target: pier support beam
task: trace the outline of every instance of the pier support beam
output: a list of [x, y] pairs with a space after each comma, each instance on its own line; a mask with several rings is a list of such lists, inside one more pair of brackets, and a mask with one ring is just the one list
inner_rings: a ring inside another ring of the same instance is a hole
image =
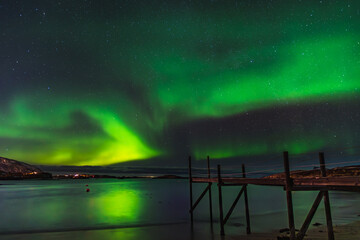
[[205, 189], [201, 194], [198, 199], [197, 199], [195, 203], [191, 208], [190, 212], [192, 213], [200, 202], [207, 192], [208, 191], [210, 190], [211, 186], [212, 185], [208, 185]]
[[[208, 183], [209, 188], [208, 192], [209, 190], [209, 205], [210, 217], [211, 227], [213, 226], [213, 222], [212, 205], [212, 194], [211, 189], [212, 183]], [[211, 178], [210, 163], [210, 158], [211, 157], [207, 156], [207, 164], [208, 176], [209, 180]]]
[[293, 209], [292, 194], [291, 190], [292, 186], [292, 180], [290, 176], [290, 172], [289, 161], [288, 152], [286, 151], [283, 153], [284, 161], [285, 174], [286, 186], [285, 184], [287, 201], [288, 218], [290, 234], [290, 240], [295, 240], [295, 231], [294, 216]]
[[[244, 196], [246, 220], [247, 228], [246, 227], [247, 235], [251, 233], [248, 201], [247, 192], [247, 185], [250, 184], [279, 186], [283, 186], [286, 192], [289, 228], [290, 232], [290, 240], [303, 240], [308, 229], [322, 199], [324, 199], [326, 217], [328, 233], [328, 240], [334, 240], [334, 234], [332, 222], [329, 196], [328, 191], [333, 190], [355, 191], [360, 189], [357, 185], [359, 178], [353, 178], [349, 179], [341, 178], [327, 177], [324, 157], [324, 153], [319, 153], [319, 157], [321, 174], [321, 178], [305, 179], [292, 179], [290, 173], [290, 168], [288, 152], [283, 152], [284, 159], [285, 179], [273, 179], [251, 178], [246, 178], [245, 166], [242, 164], [242, 178], [236, 177], [228, 177], [222, 178], [221, 173], [221, 166], [217, 164], [217, 178], [211, 178], [210, 161], [209, 155], [207, 158], [207, 178], [193, 178], [192, 173], [191, 158], [189, 155], [189, 167], [190, 203], [191, 227], [193, 230], [193, 212], [208, 191], [209, 193], [209, 202], [211, 230], [213, 226], [213, 221], [211, 187], [213, 183], [217, 182], [218, 186], [219, 208], [220, 235], [225, 235], [224, 227], [236, 206], [243, 193]], [[319, 192], [300, 230], [298, 234], [295, 233], [294, 212], [292, 198], [292, 191], [319, 191]], [[224, 219], [222, 192], [222, 186], [243, 186], [235, 199]], [[207, 183], [207, 186], [197, 199], [193, 205], [193, 192], [192, 183]]]
[[[328, 240], [334, 240], [334, 235], [332, 221], [330, 205], [330, 201], [328, 191], [322, 191], [324, 195], [324, 201], [325, 209], [327, 224], [328, 236]], [[320, 168], [322, 177], [326, 177], [326, 170], [324, 157], [324, 153], [322, 152], [319, 153]]]
[[193, 204], [193, 199], [192, 194], [193, 196], [192, 185], [192, 176], [191, 161], [191, 157], [190, 155], [188, 160], [189, 168], [189, 177], [190, 193], [190, 209], [191, 223], [191, 227], [193, 230], [193, 210], [192, 212]]
[[[250, 220], [249, 208], [248, 203], [247, 186], [248, 185], [244, 185], [244, 197], [245, 207], [246, 219], [247, 229], [246, 227], [247, 234], [249, 234], [251, 233]], [[242, 168], [243, 178], [246, 178], [245, 166], [246, 165], [242, 164]]]
[[297, 235], [297, 240], [301, 240], [303, 239], [310, 224], [321, 201], [324, 195], [322, 191], [320, 191], [317, 196], [306, 218], [298, 234]]
[[[190, 195], [189, 193], [190, 201], [190, 209], [189, 211], [191, 219], [191, 228], [193, 231], [193, 224], [194, 220], [193, 217], [193, 213], [196, 208], [201, 201], [203, 199], [207, 192], [209, 192], [209, 202], [210, 212], [211, 230], [213, 227], [213, 222], [212, 209], [212, 205], [211, 192], [212, 182], [208, 182], [207, 186], [206, 187], [197, 199], [193, 205], [193, 194], [192, 183], [194, 182], [192, 176], [191, 156], [189, 156], [188, 165], [189, 163], [189, 175]], [[209, 157], [207, 158], [208, 174], [208, 179], [210, 179], [210, 170]]]
[[224, 217], [223, 224], [225, 225], [230, 217], [238, 202], [245, 189], [245, 184], [241, 189], [233, 203], [228, 212], [225, 218]]
[[223, 210], [222, 195], [222, 184], [221, 173], [221, 169], [220, 165], [217, 165], [218, 177], [218, 189], [219, 201], [219, 205], [220, 223], [220, 233], [223, 237], [225, 235], [224, 226]]

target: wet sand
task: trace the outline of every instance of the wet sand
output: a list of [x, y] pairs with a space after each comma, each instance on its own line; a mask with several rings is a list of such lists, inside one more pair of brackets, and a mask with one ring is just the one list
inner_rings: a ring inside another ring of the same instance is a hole
[[[360, 221], [344, 225], [334, 226], [334, 235], [336, 240], [341, 240], [360, 239]], [[227, 239], [236, 240], [271, 240], [275, 240], [279, 237], [290, 236], [285, 233], [279, 233], [279, 231], [269, 233], [255, 233], [248, 235], [237, 236], [233, 236]], [[325, 224], [321, 226], [309, 229], [304, 239], [311, 240], [327, 240], [328, 238], [327, 228]]]
[[[99, 239], [103, 240], [120, 239], [133, 240], [137, 239], [148, 240], [166, 240], [170, 239], [175, 240], [185, 240], [183, 239], [198, 240], [206, 239], [213, 240], [276, 240], [278, 236], [286, 236], [286, 233], [279, 233], [279, 231], [264, 233], [253, 233], [249, 235], [245, 235], [230, 233], [224, 236], [219, 236], [218, 227], [214, 226], [213, 232], [208, 228], [209, 224], [197, 224], [194, 228], [193, 233], [190, 229], [190, 225], [187, 223], [185, 224], [178, 224], [162, 226], [154, 226], [127, 228], [94, 230], [69, 231], [57, 232], [36, 233], [14, 234], [1, 234], [0, 237], [3, 240], [61, 240], [69, 239], [76, 240], [92, 240]], [[338, 226], [334, 226], [335, 239], [339, 240], [360, 239], [360, 222], [355, 222], [350, 224]], [[319, 226], [309, 230], [305, 239], [312, 240], [327, 240], [327, 233], [326, 226]]]

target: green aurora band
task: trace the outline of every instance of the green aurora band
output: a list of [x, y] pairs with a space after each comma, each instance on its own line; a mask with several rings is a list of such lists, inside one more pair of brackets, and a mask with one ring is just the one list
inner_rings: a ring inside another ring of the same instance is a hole
[[[333, 1], [305, 2], [230, 1], [226, 3], [201, 1], [197, 4], [166, 6], [165, 1], [150, 7], [135, 1], [129, 5], [119, 3], [115, 6], [92, 4], [81, 6], [70, 1], [61, 6], [50, 4], [42, 7], [47, 13], [39, 26], [39, 18], [25, 2], [22, 16], [28, 18], [24, 24], [18, 15], [8, 15], [9, 24], [4, 31], [7, 38], [2, 46], [9, 46], [9, 58], [4, 62], [0, 79], [3, 87], [0, 93], [7, 97], [1, 102], [0, 121], [0, 155], [37, 164], [104, 165], [161, 157], [169, 157], [176, 153], [166, 146], [168, 136], [178, 137], [167, 133], [173, 128], [208, 119], [223, 119], [237, 115], [242, 116], [248, 113], [290, 106], [306, 106], [322, 103], [335, 103], [347, 98], [350, 104], [358, 101], [360, 85], [360, 3], [356, 1], [337, 2]], [[189, 136], [181, 150], [186, 150], [199, 158], [208, 155], [217, 158], [264, 155], [288, 150], [296, 154], [306, 153], [345, 142], [349, 145], [359, 143], [349, 125], [337, 139], [330, 139], [320, 131], [301, 131], [302, 119], [296, 132], [288, 133], [283, 132], [247, 140], [242, 137], [221, 137], [215, 142], [205, 141], [207, 135]], [[78, 18], [69, 18], [64, 8], [78, 13]], [[32, 45], [16, 50], [13, 44], [28, 45], [25, 41], [33, 41]], [[356, 119], [357, 110], [349, 110], [348, 114]], [[84, 6], [89, 13], [79, 13]], [[26, 52], [26, 48], [31, 48], [31, 55]]]

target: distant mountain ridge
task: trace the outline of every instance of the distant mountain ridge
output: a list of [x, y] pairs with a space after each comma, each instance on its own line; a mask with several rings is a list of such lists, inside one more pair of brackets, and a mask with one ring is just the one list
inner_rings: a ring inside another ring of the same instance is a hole
[[41, 172], [43, 171], [36, 167], [26, 163], [15, 160], [2, 157], [0, 157], [0, 172], [9, 173], [18, 173], [27, 174], [36, 172], [39, 173], [43, 173]]
[[3, 179], [16, 179], [37, 178], [44, 178], [46, 179], [51, 178], [51, 174], [43, 172], [42, 170], [37, 167], [34, 166], [26, 163], [15, 160], [2, 157], [0, 157], [0, 178]]

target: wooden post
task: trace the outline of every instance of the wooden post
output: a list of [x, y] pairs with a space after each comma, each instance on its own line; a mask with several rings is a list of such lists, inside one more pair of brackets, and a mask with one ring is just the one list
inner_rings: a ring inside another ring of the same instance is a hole
[[294, 215], [293, 210], [292, 195], [291, 190], [292, 184], [292, 180], [290, 176], [290, 172], [289, 161], [288, 152], [286, 151], [283, 153], [284, 161], [285, 174], [286, 186], [287, 208], [288, 210], [288, 218], [290, 234], [290, 238], [291, 240], [295, 240], [295, 234]]
[[190, 207], [191, 223], [191, 227], [193, 230], [193, 210], [192, 212], [193, 204], [193, 199], [192, 194], [193, 196], [192, 185], [192, 176], [191, 161], [191, 157], [190, 155], [188, 160], [189, 164], [189, 177], [190, 193]]
[[[249, 210], [248, 203], [247, 189], [247, 185], [244, 185], [245, 189], [244, 190], [244, 198], [245, 206], [246, 220], [247, 226], [246, 231], [247, 229], [247, 234], [250, 234], [251, 233], [250, 220]], [[246, 165], [242, 164], [242, 168], [243, 178], [246, 178], [245, 166]]]
[[[212, 204], [212, 198], [211, 187], [212, 183], [208, 183], [209, 187], [209, 203], [210, 217], [211, 227], [213, 223]], [[207, 157], [207, 161], [208, 175], [209, 180], [211, 178], [210, 163], [210, 159], [208, 155]]]
[[224, 229], [223, 218], [223, 211], [222, 196], [222, 192], [221, 185], [222, 187], [221, 173], [221, 169], [220, 165], [217, 165], [218, 175], [218, 186], [219, 204], [220, 222], [220, 227], [221, 231], [220, 233], [222, 236], [225, 235]]
[[[334, 235], [332, 221], [331, 213], [329, 196], [328, 191], [323, 191], [324, 195], [324, 201], [326, 217], [327, 222], [328, 238], [330, 240], [334, 240]], [[326, 177], [326, 170], [324, 157], [324, 153], [322, 152], [319, 153], [320, 168], [322, 177]]]

